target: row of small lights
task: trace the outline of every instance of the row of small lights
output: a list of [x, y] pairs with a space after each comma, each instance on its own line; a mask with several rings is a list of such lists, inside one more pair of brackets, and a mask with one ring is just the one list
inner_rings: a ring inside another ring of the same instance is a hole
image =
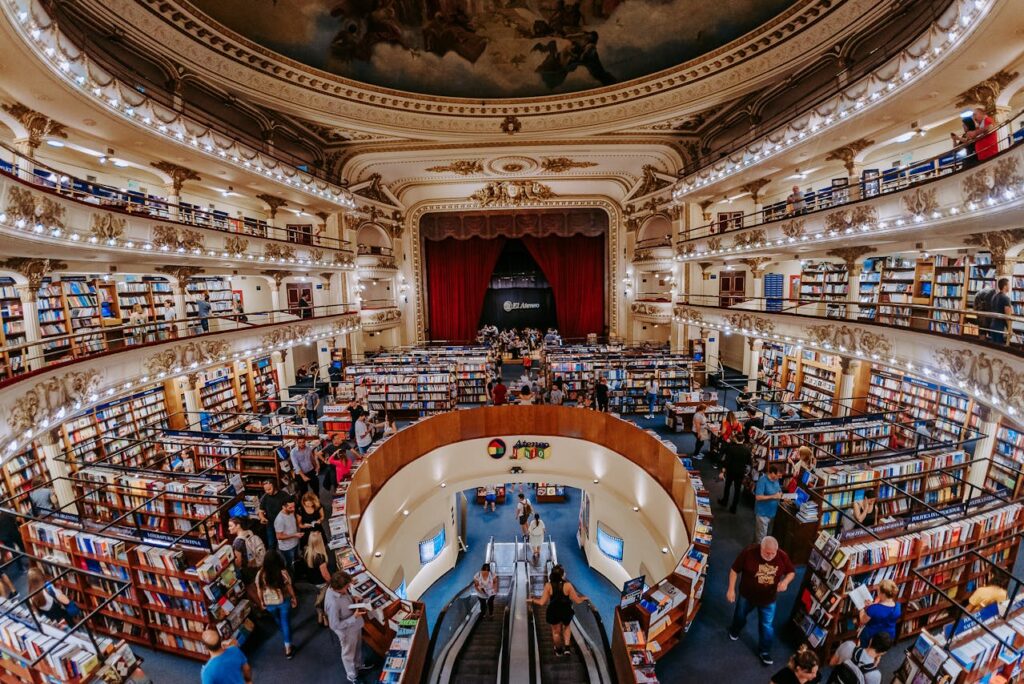
[[[802, 235], [799, 239], [792, 237], [761, 241], [748, 244], [711, 250], [699, 250], [683, 255], [676, 255], [676, 261], [686, 261], [713, 255], [737, 254], [756, 250], [813, 241], [817, 242], [841, 239], [851, 235], [868, 233], [874, 230], [883, 232], [892, 229], [900, 229], [906, 227], [916, 227], [930, 222], [958, 216], [963, 212], [954, 206], [945, 210], [937, 209], [927, 214], [916, 214], [909, 218], [898, 218], [893, 221], [880, 221], [874, 224], [864, 223], [855, 228], [851, 226], [839, 231], [834, 229], [818, 232], [810, 236]], [[966, 211], [973, 212], [990, 208], [1017, 200], [1024, 191], [1024, 183], [1020, 183], [1020, 192], [1011, 187], [1004, 190], [999, 198], [990, 197], [980, 203], [971, 201], [965, 205]]]
[[[879, 354], [866, 354], [851, 350], [843, 345], [834, 346], [827, 342], [820, 345], [812, 344], [803, 338], [780, 335], [775, 333], [767, 334], [741, 327], [737, 328], [730, 325], [695, 320], [691, 318], [677, 315], [672, 318], [677, 323], [681, 323], [719, 330], [725, 335], [736, 333], [749, 337], [795, 344], [798, 352], [805, 347], [823, 352], [836, 353], [862, 360], [879, 363], [894, 369], [901, 369], [913, 374], [922, 375], [927, 379], [945, 383], [952, 380], [946, 372], [923, 365], [919, 366], [909, 361], [902, 362], [894, 356], [884, 360]], [[1001, 401], [994, 395], [967, 384], [960, 380], [955, 380], [957, 388], [974, 396], [981, 401], [987, 402], [998, 410], [1002, 410]], [[1005, 410], [1012, 416], [1017, 416], [1017, 409], [1011, 405], [1007, 405]]]
[[[926, 71], [939, 60], [931, 60], [927, 54], [917, 58], [917, 63], [903, 71], [868, 96], [853, 97], [847, 94], [861, 88], [861, 84], [856, 84], [836, 97], [839, 102], [836, 114], [822, 115], [816, 110], [808, 114], [802, 130], [789, 123], [782, 133], [785, 137], [781, 142], [772, 142], [771, 137], [778, 137], [778, 133], [766, 135], [756, 151], [748, 147], [743, 156], [751, 155], [741, 160], [730, 158], [724, 167], [710, 173], [699, 180], [687, 179], [673, 191], [673, 200], [678, 202], [688, 193], [743, 171], [786, 150], [810, 137], [826, 131], [844, 121], [853, 113], [858, 113], [879, 103], [894, 92], [901, 85], [906, 85]], [[959, 22], [965, 30], [959, 31], [954, 27], [945, 32], [945, 40], [932, 50], [936, 58], [964, 38], [978, 22], [987, 5], [987, 0], [969, 0], [960, 11]], [[870, 77], [880, 84], [877, 73], [891, 65], [887, 64]], [[905, 53], [894, 59], [900, 60]], [[818, 121], [811, 123], [817, 117]]]
[[306, 258], [298, 258], [268, 257], [262, 254], [207, 250], [196, 248], [188, 251], [183, 247], [172, 248], [167, 245], [157, 246], [150, 242], [139, 242], [117, 238], [102, 240], [95, 236], [86, 236], [76, 231], [70, 231], [57, 226], [47, 227], [40, 223], [33, 224], [21, 218], [9, 223], [6, 212], [0, 212], [0, 224], [37, 235], [44, 235], [53, 239], [65, 240], [73, 243], [95, 245], [99, 247], [118, 249], [122, 251], [135, 251], [140, 249], [146, 252], [177, 254], [203, 258], [232, 259], [271, 264], [292, 264], [301, 266], [338, 267], [344, 270], [355, 270], [355, 265], [353, 259], [346, 259], [340, 262], [332, 262], [321, 259], [316, 261]]
[[[63, 419], [83, 410], [87, 410], [101, 401], [108, 401], [118, 394], [133, 391], [141, 384], [154, 381], [178, 378], [199, 370], [200, 364], [193, 362], [186, 367], [177, 366], [169, 371], [162, 371], [152, 376], [146, 375], [137, 378], [92, 394], [85, 399], [61, 407], [51, 416], [44, 417], [32, 428], [25, 431], [21, 437], [22, 441], [27, 444], [47, 430], [59, 426]], [[333, 330], [305, 336], [275, 345], [260, 346], [247, 352], [234, 352], [230, 356], [222, 355], [203, 367], [208, 368], [220, 363], [248, 360], [261, 355], [291, 348], [298, 345], [308, 345], [319, 340], [354, 332], [362, 328], [357, 321]], [[8, 458], [18, 450], [19, 442], [16, 438], [8, 442], [5, 453]]]
[[[246, 158], [239, 143], [233, 140], [228, 148], [220, 147], [209, 128], [202, 136], [208, 140], [201, 140], [200, 136], [188, 135], [181, 130], [174, 130], [156, 116], [152, 101], [147, 95], [143, 96], [153, 112], [152, 116], [139, 113], [133, 105], [106, 94], [104, 89], [118, 91], [119, 81], [111, 75], [109, 83], [103, 86], [95, 82], [89, 73], [84, 51], [79, 50], [81, 56], [74, 58], [68, 56], [59, 45], [69, 40], [61, 33], [53, 21], [44, 29], [39, 26], [29, 10], [20, 8], [17, 0], [8, 0], [8, 4], [16, 14], [18, 21], [42, 52], [52, 63], [57, 73], [84, 92], [91, 95], [104, 107], [139, 125], [143, 125], [164, 137], [234, 164], [240, 168], [258, 173], [272, 180], [333, 202], [349, 209], [355, 209], [355, 202], [351, 195], [340, 188], [318, 183], [315, 178], [302, 180], [300, 171], [275, 160], [273, 166], [254, 149], [251, 157]], [[168, 123], [186, 129], [182, 116], [177, 114], [177, 120]], [[73, 66], [79, 66], [85, 75], [72, 73]], [[231, 147], [235, 147], [235, 153], [229, 154]]]

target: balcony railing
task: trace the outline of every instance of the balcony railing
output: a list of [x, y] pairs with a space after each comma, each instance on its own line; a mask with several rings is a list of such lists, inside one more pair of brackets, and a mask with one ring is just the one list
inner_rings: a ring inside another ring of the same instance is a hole
[[[802, 193], [803, 209], [785, 200], [773, 203], [756, 212], [734, 215], [679, 232], [679, 242], [685, 244], [696, 240], [740, 231], [747, 228], [799, 218], [807, 219], [827, 210], [906, 190], [914, 186], [946, 176], [975, 169], [979, 161], [976, 153], [971, 147], [961, 145], [941, 154], [917, 161], [905, 162], [902, 154], [870, 163], [879, 167], [873, 174], [863, 174], [857, 187], [833, 187]], [[992, 130], [996, 137], [999, 152], [1004, 153], [1024, 141], [1024, 112], [1020, 112]], [[882, 167], [889, 163], [889, 168]]]
[[[310, 246], [319, 246], [351, 254], [353, 248], [349, 242], [313, 233], [271, 226], [264, 219], [230, 217], [227, 212], [205, 209], [185, 202], [171, 203], [159, 197], [132, 190], [102, 184], [77, 177], [62, 170], [26, 156], [4, 143], [0, 143], [5, 159], [0, 160], [0, 172], [17, 180], [31, 182], [36, 186], [66, 198], [119, 213], [150, 218], [171, 223]], [[310, 217], [311, 226], [315, 218]]]
[[126, 350], [155, 345], [172, 340], [189, 340], [231, 331], [244, 331], [287, 322], [314, 320], [349, 314], [355, 315], [359, 312], [353, 304], [342, 303], [304, 308], [303, 315], [296, 315], [289, 309], [252, 312], [236, 312], [212, 315], [205, 319], [192, 316], [185, 319], [165, 320], [151, 320], [144, 323], [111, 325], [4, 347], [0, 352], [0, 387], [56, 367]]

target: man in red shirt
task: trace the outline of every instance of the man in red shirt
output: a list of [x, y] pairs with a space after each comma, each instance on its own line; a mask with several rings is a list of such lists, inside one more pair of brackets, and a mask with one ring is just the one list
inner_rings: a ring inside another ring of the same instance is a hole
[[[730, 570], [727, 600], [736, 605], [732, 623], [728, 630], [730, 640], [738, 640], [750, 612], [757, 609], [759, 619], [759, 631], [758, 652], [762, 663], [767, 666], [774, 663], [771, 653], [774, 637], [774, 621], [777, 593], [785, 591], [795, 577], [795, 569], [787, 554], [779, 549], [777, 539], [767, 535], [759, 545], [748, 546], [737, 557]], [[736, 585], [740, 578], [738, 596]]]
[[492, 390], [492, 399], [495, 406], [507, 404], [507, 388], [499, 377]]

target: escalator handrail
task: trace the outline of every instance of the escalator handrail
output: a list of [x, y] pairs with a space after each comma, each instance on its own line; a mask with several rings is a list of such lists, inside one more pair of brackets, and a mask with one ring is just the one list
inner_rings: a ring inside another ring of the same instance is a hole
[[531, 649], [531, 666], [530, 670], [532, 677], [531, 681], [535, 684], [539, 684], [542, 680], [541, 673], [541, 658], [539, 642], [537, 634], [537, 613], [531, 604], [528, 611], [530, 618], [530, 630], [532, 638], [530, 643]]
[[610, 651], [600, 616], [592, 603], [588, 600], [585, 605], [595, 619], [601, 638], [601, 645], [595, 644], [593, 639], [575, 614], [571, 626], [588, 672], [590, 684], [612, 684], [613, 680], [609, 665], [609, 657]]
[[[453, 634], [439, 656], [432, 661], [428, 682], [440, 684], [449, 680], [450, 676], [442, 679], [446, 671], [450, 672], [455, 663], [462, 644], [468, 636], [480, 615], [479, 605], [475, 603], [470, 609], [469, 613]], [[471, 581], [452, 598], [439, 614], [433, 634], [430, 641], [428, 653], [433, 655], [437, 640], [446, 615], [454, 602], [468, 597], [473, 589], [473, 582]], [[459, 648], [453, 649], [456, 644], [459, 644]]]
[[[529, 613], [527, 599], [529, 595], [529, 579], [526, 562], [517, 562], [513, 582], [513, 588], [508, 609], [510, 614], [509, 629], [510, 633], [509, 644], [509, 668], [510, 676], [516, 672], [530, 672], [529, 641]], [[526, 656], [526, 662], [522, 662], [522, 655], [525, 650]]]

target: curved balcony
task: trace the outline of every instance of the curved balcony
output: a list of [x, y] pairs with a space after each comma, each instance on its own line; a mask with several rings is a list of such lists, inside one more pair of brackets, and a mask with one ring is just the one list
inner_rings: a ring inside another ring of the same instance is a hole
[[367, 332], [377, 332], [391, 329], [399, 326], [402, 321], [402, 312], [394, 300], [380, 299], [376, 300], [365, 300], [361, 303], [360, 318], [362, 329]]
[[[1005, 344], [985, 338], [997, 328], [979, 325], [974, 311], [954, 311], [916, 304], [894, 305], [905, 324], [898, 325], [866, 319], [859, 301], [828, 301], [829, 316], [819, 315], [826, 305], [818, 301], [771, 299], [749, 299], [734, 307], [721, 308], [718, 296], [688, 295], [673, 306], [673, 323], [719, 330], [725, 335], [738, 334], [763, 340], [795, 345], [865, 361], [930, 381], [949, 383], [990, 407], [1018, 421], [1024, 417], [1024, 316], [985, 313], [987, 317], [1004, 321], [1011, 332]], [[870, 308], [881, 310], [886, 304], [872, 304]]]
[[[147, 326], [129, 326], [128, 335], [142, 335], [142, 343], [86, 355], [17, 376], [0, 385], [0, 432], [4, 437], [0, 444], [0, 460], [15, 453], [19, 444], [23, 444], [75, 414], [132, 393], [149, 384], [211, 368], [232, 360], [247, 359], [359, 330], [359, 319], [346, 304], [310, 308], [316, 315], [301, 319], [282, 311], [245, 314], [251, 319], [247, 325], [232, 320], [233, 316], [223, 316], [232, 330], [196, 334], [185, 327], [177, 338], [147, 341], [139, 329]], [[32, 343], [34, 347], [42, 353], [41, 343]]]
[[634, 269], [639, 272], [663, 272], [672, 270], [675, 256], [670, 238], [658, 238], [647, 241], [639, 242], [634, 249], [631, 263]]
[[814, 197], [810, 212], [786, 214], [785, 203], [737, 219], [729, 225], [706, 224], [679, 235], [676, 260], [684, 261], [732, 258], [747, 255], [788, 252], [807, 247], [842, 246], [846, 243], [864, 244], [866, 236], [898, 237], [902, 240], [931, 237], [940, 232], [946, 236], [991, 231], [1024, 223], [1024, 135], [1012, 129], [1024, 121], [1022, 112], [996, 128], [1000, 152], [991, 158], [979, 163], [965, 153], [952, 152], [887, 170], [876, 179], [862, 181], [860, 189], [847, 189], [848, 198], [831, 191]]
[[[18, 165], [9, 170], [0, 169], [0, 232], [20, 243], [73, 249], [126, 254], [156, 262], [166, 261], [166, 254], [174, 254], [182, 260], [222, 263], [226, 260], [252, 265], [287, 264], [314, 266], [330, 269], [354, 269], [353, 256], [347, 242], [316, 237], [316, 244], [300, 245], [286, 230], [228, 217], [187, 206], [170, 204], [158, 199], [77, 179], [23, 157], [18, 157]], [[18, 176], [34, 170], [47, 175], [33, 174], [31, 183]]]
[[385, 279], [395, 276], [398, 272], [398, 267], [392, 248], [364, 245], [357, 245], [357, 254], [355, 258], [355, 266], [360, 276], [367, 278]]
[[673, 312], [673, 306], [671, 301], [665, 300], [639, 300], [632, 303], [630, 308], [634, 319], [642, 322], [646, 322], [656, 324], [666, 324], [672, 322]]

